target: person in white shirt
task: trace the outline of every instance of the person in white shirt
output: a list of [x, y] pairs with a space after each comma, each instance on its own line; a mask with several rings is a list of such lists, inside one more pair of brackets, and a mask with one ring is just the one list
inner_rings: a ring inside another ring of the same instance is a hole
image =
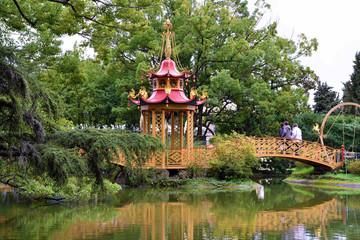
[[302, 141], [301, 142], [302, 138], [302, 132], [300, 128], [299, 128], [297, 123], [294, 123], [293, 126], [291, 137], [293, 140], [294, 138], [294, 144], [296, 147], [295, 154], [298, 155], [299, 155], [300, 146]]

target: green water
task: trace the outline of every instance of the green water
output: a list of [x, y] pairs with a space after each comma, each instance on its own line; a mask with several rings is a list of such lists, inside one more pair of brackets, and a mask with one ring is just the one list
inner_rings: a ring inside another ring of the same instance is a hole
[[132, 189], [124, 190], [120, 196], [106, 201], [88, 204], [57, 204], [31, 203], [17, 200], [13, 193], [5, 189], [0, 189], [0, 239], [151, 239], [155, 240], [162, 239], [273, 239], [360, 239], [360, 197], [355, 195], [341, 196], [328, 195], [318, 190], [306, 187], [280, 183], [264, 186], [263, 191], [240, 192], [236, 191], [210, 191], [203, 192], [195, 191], [187, 192], [178, 189], [166, 190]]

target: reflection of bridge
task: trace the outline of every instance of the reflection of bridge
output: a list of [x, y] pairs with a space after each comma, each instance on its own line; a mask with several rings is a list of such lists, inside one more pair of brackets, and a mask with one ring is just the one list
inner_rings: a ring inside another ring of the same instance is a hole
[[[151, 240], [164, 239], [185, 239], [189, 240], [196, 239], [200, 232], [203, 238], [222, 237], [225, 232], [229, 236], [241, 234], [248, 237], [258, 232], [282, 232], [289, 231], [306, 226], [319, 229], [324, 234], [325, 227], [331, 220], [341, 220], [343, 216], [343, 209], [341, 203], [334, 199], [312, 206], [280, 211], [262, 211], [255, 213], [243, 208], [237, 209], [230, 214], [226, 211], [217, 211], [213, 201], [204, 201], [194, 205], [181, 202], [163, 202], [130, 204], [117, 209], [119, 213], [119, 217], [110, 221], [103, 222], [99, 220], [94, 222], [88, 221], [82, 221], [70, 227], [65, 231], [56, 235], [53, 239], [77, 239], [92, 236], [100, 237], [104, 235], [119, 232], [134, 231], [136, 228], [138, 239]], [[207, 231], [207, 225], [211, 226], [211, 232]]]
[[286, 211], [263, 211], [256, 215], [256, 223], [257, 230], [267, 231], [282, 230], [287, 230], [294, 227], [299, 226], [322, 226], [328, 224], [328, 220], [341, 220], [343, 216], [342, 215], [342, 207], [337, 200], [333, 199], [326, 202], [312, 207], [293, 210], [293, 209]]
[[[256, 156], [261, 157], [279, 157], [286, 158], [302, 162], [320, 168], [330, 170], [341, 166], [341, 150], [328, 147], [315, 142], [311, 142], [303, 140], [299, 142], [295, 140], [283, 138], [258, 138], [254, 137], [253, 140]], [[153, 167], [164, 169], [184, 169], [188, 167], [188, 165], [194, 163], [205, 168], [208, 167], [207, 162], [215, 158], [216, 151], [216, 147], [211, 145], [200, 148], [193, 148], [189, 149], [183, 148], [169, 148], [164, 152], [158, 152], [148, 161], [142, 166], [146, 168]], [[125, 158], [121, 157], [115, 162], [120, 165], [125, 165], [126, 163]], [[231, 141], [237, 141], [235, 139]]]

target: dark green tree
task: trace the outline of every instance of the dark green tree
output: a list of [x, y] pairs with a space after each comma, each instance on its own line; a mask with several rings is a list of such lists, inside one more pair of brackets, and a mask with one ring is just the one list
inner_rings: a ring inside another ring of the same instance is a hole
[[315, 105], [313, 105], [314, 111], [314, 112], [319, 114], [323, 114], [327, 113], [330, 109], [339, 104], [340, 102], [338, 94], [334, 91], [331, 91], [332, 87], [328, 86], [326, 82], [325, 83], [321, 83], [317, 88], [315, 93], [314, 94], [314, 99]]
[[353, 68], [354, 70], [350, 77], [350, 80], [344, 83], [343, 94], [343, 102], [349, 102], [360, 103], [360, 52], [356, 52], [355, 57]]
[[77, 130], [65, 129], [60, 123], [62, 109], [59, 103], [60, 99], [57, 94], [48, 89], [47, 85], [36, 78], [36, 71], [32, 71], [31, 64], [25, 63], [17, 56], [22, 56], [24, 50], [15, 44], [4, 30], [0, 35], [0, 143], [0, 182], [17, 187], [29, 180], [40, 176], [53, 178], [58, 184], [63, 183], [71, 176], [78, 177], [89, 176], [94, 178], [97, 184], [102, 185], [103, 181], [103, 174], [120, 151], [129, 163], [135, 161], [140, 165], [153, 152], [163, 148], [162, 144], [153, 137], [134, 133], [130, 133], [119, 130], [101, 130], [93, 129]]

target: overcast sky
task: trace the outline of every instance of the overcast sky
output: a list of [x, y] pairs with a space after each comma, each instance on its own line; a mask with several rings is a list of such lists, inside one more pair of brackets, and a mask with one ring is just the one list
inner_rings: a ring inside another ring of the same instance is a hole
[[263, 21], [268, 21], [271, 19], [278, 22], [278, 35], [296, 40], [299, 33], [304, 33], [310, 39], [316, 37], [319, 43], [318, 50], [310, 57], [302, 58], [302, 63], [314, 70], [322, 82], [327, 82], [327, 84], [342, 95], [343, 83], [349, 80], [353, 70], [353, 63], [357, 51], [360, 51], [360, 32], [358, 26], [360, 22], [360, 0], [345, 0], [341, 1], [329, 0], [267, 0], [271, 7]]

